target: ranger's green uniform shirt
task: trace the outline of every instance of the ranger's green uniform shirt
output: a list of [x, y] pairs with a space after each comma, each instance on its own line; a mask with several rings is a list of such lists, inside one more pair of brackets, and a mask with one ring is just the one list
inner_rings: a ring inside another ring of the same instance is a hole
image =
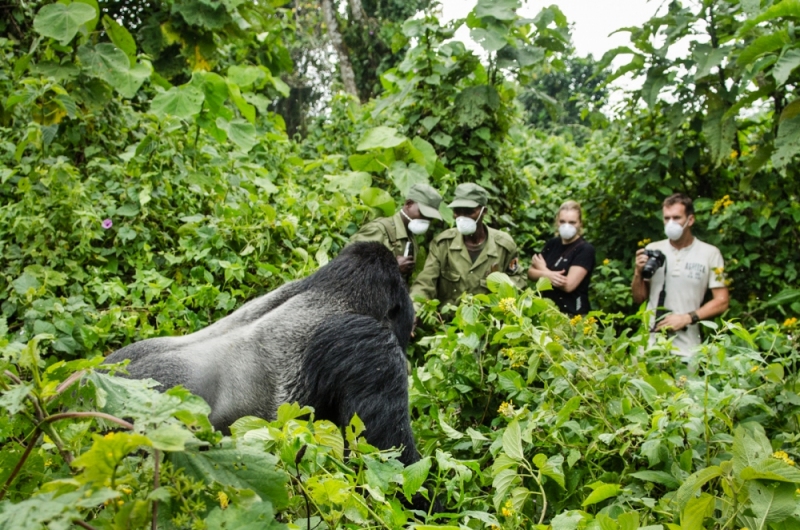
[[373, 241], [380, 242], [396, 256], [404, 256], [406, 245], [410, 241], [412, 247], [409, 252], [409, 256], [418, 256], [418, 250], [417, 244], [414, 238], [409, 236], [404, 224], [399, 210], [394, 216], [375, 219], [361, 227], [350, 239], [350, 243], [361, 241]]
[[526, 282], [523, 267], [519, 264], [517, 247], [510, 235], [501, 231], [487, 227], [488, 235], [483, 248], [476, 260], [472, 261], [462, 235], [454, 228], [444, 231], [434, 239], [430, 246], [429, 253], [424, 267], [411, 287], [410, 294], [412, 298], [438, 299], [443, 305], [447, 303], [454, 304], [462, 293], [481, 294], [489, 293], [486, 283], [487, 276], [493, 272], [502, 272], [508, 275], [516, 286], [524, 289]]

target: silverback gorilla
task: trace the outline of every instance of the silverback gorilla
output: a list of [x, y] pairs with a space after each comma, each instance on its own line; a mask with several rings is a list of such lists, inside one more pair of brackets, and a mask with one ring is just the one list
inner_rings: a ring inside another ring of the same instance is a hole
[[418, 460], [409, 419], [406, 356], [414, 315], [413, 307], [395, 259], [391, 252], [377, 242], [349, 245], [332, 261], [307, 278], [289, 283], [246, 304], [230, 315], [203, 329], [187, 336], [154, 338], [129, 345], [110, 355], [105, 362], [116, 363], [130, 358], [128, 369], [131, 378], [153, 378], [165, 389], [181, 384], [206, 400], [211, 408], [210, 422], [218, 429], [225, 430], [239, 417], [251, 415], [274, 420], [279, 404], [296, 401], [314, 407], [317, 419], [326, 419], [344, 427], [356, 412], [365, 423], [367, 441], [381, 449], [403, 446], [402, 461], [407, 465]]

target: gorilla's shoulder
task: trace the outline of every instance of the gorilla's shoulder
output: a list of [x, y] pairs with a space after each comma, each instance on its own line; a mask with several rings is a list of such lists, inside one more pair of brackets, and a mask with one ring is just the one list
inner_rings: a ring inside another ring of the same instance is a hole
[[503, 231], [491, 228], [489, 228], [490, 233], [494, 238], [497, 244], [502, 247], [511, 252], [516, 251], [517, 247], [512, 237], [507, 233]]
[[381, 261], [390, 263], [392, 266], [396, 266], [396, 260], [392, 252], [379, 242], [373, 241], [358, 241], [346, 246], [339, 254], [335, 260], [361, 262], [367, 263]]
[[457, 228], [451, 228], [442, 232], [434, 238], [434, 243], [439, 243], [444, 241], [448, 241], [454, 239], [458, 234]]

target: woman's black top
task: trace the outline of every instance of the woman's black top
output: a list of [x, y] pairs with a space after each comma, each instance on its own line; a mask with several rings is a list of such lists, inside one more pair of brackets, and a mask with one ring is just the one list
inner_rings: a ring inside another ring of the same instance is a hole
[[549, 269], [555, 271], [564, 271], [568, 274], [569, 268], [575, 265], [585, 268], [588, 273], [574, 291], [568, 292], [555, 288], [543, 292], [542, 296], [553, 300], [562, 312], [571, 315], [586, 314], [591, 310], [588, 296], [591, 276], [595, 265], [595, 250], [593, 246], [581, 237], [565, 246], [559, 236], [546, 242], [541, 254]]

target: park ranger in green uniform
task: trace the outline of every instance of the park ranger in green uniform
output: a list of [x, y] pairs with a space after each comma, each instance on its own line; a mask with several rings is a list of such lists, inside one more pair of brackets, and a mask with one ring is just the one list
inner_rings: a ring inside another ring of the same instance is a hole
[[431, 243], [424, 269], [419, 273], [410, 290], [411, 298], [437, 299], [443, 304], [455, 304], [462, 293], [467, 292], [473, 294], [489, 293], [486, 283], [487, 275], [497, 271], [506, 273], [518, 287], [525, 288], [524, 268], [519, 264], [517, 247], [512, 238], [505, 232], [488, 227], [483, 223], [488, 201], [488, 192], [478, 184], [466, 183], [456, 187], [454, 200], [449, 206], [456, 216], [456, 226], [441, 233]]
[[351, 243], [359, 241], [376, 241], [381, 243], [394, 253], [397, 259], [400, 271], [409, 280], [415, 268], [415, 260], [418, 253], [417, 243], [413, 235], [423, 234], [427, 231], [431, 219], [443, 220], [438, 210], [442, 197], [434, 188], [425, 184], [416, 184], [409, 189], [404, 206], [393, 216], [376, 219], [366, 224], [349, 239]]

